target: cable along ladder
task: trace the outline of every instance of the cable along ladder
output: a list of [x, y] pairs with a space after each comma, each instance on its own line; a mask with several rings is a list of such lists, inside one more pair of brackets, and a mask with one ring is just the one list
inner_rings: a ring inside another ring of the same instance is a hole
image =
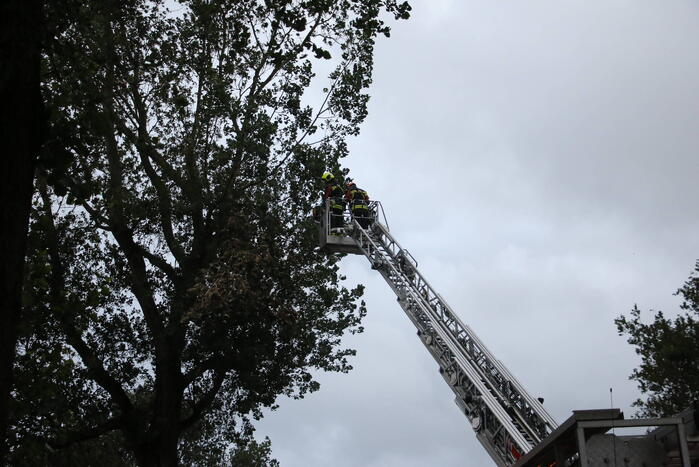
[[[549, 435], [558, 425], [543, 407], [540, 401], [530, 395], [500, 361], [496, 359], [470, 327], [463, 323], [446, 302], [427, 281], [419, 271], [417, 262], [408, 251], [401, 247], [389, 231], [380, 202], [371, 201], [368, 218], [354, 218], [346, 213], [342, 215], [342, 229], [331, 229], [329, 226], [341, 224], [326, 204], [320, 220], [320, 247], [329, 252], [362, 254], [370, 261], [372, 269], [377, 270], [396, 294], [398, 302], [417, 329], [417, 334], [438, 364], [440, 373], [455, 394], [455, 402], [467, 417], [478, 439], [499, 467], [509, 466]], [[385, 225], [379, 222], [379, 214], [383, 215]]]

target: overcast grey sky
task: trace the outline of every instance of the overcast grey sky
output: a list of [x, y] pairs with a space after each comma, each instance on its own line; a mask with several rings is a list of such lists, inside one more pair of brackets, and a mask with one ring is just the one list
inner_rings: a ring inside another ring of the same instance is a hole
[[[616, 332], [612, 319], [634, 306], [676, 313], [679, 300], [671, 294], [686, 280], [699, 253], [699, 2], [626, 0], [412, 0], [413, 17], [394, 26], [392, 38], [378, 43], [370, 113], [360, 136], [351, 142], [352, 155], [346, 162], [357, 182], [385, 205], [392, 233], [416, 257], [425, 276], [497, 356], [534, 396], [546, 397], [545, 406], [560, 423], [575, 409], [609, 407], [609, 387], [614, 387], [615, 404], [629, 416], [638, 389], [627, 378], [638, 362], [632, 348]], [[453, 396], [387, 285], [362, 256], [343, 259], [342, 268], [351, 282], [365, 283], [368, 314], [365, 333], [345, 341], [359, 351], [349, 375], [320, 375], [321, 391], [301, 401], [280, 400], [280, 408], [258, 424], [258, 437], [271, 436], [274, 456], [286, 467], [331, 466], [486, 466], [493, 465], [453, 401]]]

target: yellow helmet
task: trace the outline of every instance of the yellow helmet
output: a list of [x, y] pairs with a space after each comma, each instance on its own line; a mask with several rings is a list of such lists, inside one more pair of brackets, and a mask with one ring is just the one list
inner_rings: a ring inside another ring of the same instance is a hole
[[334, 179], [334, 178], [333, 174], [329, 172], [325, 172], [322, 176], [321, 178], [325, 181], [327, 182]]

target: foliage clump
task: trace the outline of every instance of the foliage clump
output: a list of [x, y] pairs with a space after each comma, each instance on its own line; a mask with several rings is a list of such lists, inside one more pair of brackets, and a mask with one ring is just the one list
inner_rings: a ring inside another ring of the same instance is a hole
[[[348, 371], [353, 350], [341, 347], [343, 333], [361, 331], [360, 321], [365, 312], [361, 287], [345, 288], [336, 259], [318, 252], [310, 211], [319, 188], [318, 175], [328, 168], [339, 171], [349, 136], [357, 135], [367, 112], [376, 37], [390, 34], [385, 18], [407, 19], [411, 7], [395, 0], [186, 0], [167, 2], [140, 0], [66, 1], [46, 4], [48, 31], [44, 60], [44, 93], [50, 113], [50, 139], [37, 178], [25, 288], [26, 320], [19, 343], [11, 461], [25, 465], [41, 463], [58, 451], [65, 460], [91, 445], [106, 457], [146, 465], [174, 465], [206, 456], [205, 465], [226, 458], [226, 446], [250, 430], [247, 419], [257, 417], [281, 395], [297, 397], [318, 389], [312, 370]], [[266, 452], [265, 444], [249, 444], [248, 452]], [[328, 76], [315, 76], [319, 69], [330, 70]]]
[[641, 321], [641, 311], [634, 305], [629, 318], [622, 315], [614, 321], [621, 336], [627, 334], [629, 343], [635, 346], [635, 351], [641, 358], [641, 365], [634, 370], [630, 378], [637, 381], [640, 389], [645, 398], [636, 400], [633, 405], [640, 408], [638, 416], [649, 417], [658, 417], [671, 416], [691, 406], [693, 402], [699, 400], [699, 260], [686, 283], [675, 293], [684, 299], [680, 307], [682, 311], [675, 319], [668, 319], [662, 311], [656, 312], [653, 321], [647, 324]]

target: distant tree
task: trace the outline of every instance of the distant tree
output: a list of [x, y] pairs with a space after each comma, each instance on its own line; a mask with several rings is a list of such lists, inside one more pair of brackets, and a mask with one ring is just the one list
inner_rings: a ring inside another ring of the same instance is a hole
[[637, 400], [633, 405], [640, 408], [639, 415], [653, 417], [672, 415], [691, 406], [692, 402], [699, 399], [699, 261], [696, 262], [694, 272], [676, 294], [682, 296], [683, 300], [681, 305], [682, 313], [674, 319], [667, 319], [661, 310], [656, 313], [653, 322], [646, 324], [641, 322], [641, 312], [636, 305], [632, 310], [630, 317], [621, 316], [615, 320], [620, 335], [627, 335], [629, 343], [633, 345], [637, 354], [641, 356], [641, 366], [634, 370], [630, 378], [638, 382], [641, 393], [646, 397]]
[[[348, 135], [356, 135], [366, 115], [375, 39], [390, 32], [385, 17], [408, 18], [409, 5], [392, 0], [188, 0], [165, 2], [142, 0], [65, 1], [47, 3], [48, 31], [44, 92], [51, 111], [51, 149], [67, 163], [59, 172], [41, 169], [38, 175], [24, 298], [28, 319], [20, 337], [16, 415], [13, 420], [13, 462], [19, 465], [59, 453], [79, 456], [80, 446], [94, 446], [104, 457], [95, 463], [109, 464], [107, 457], [146, 466], [191, 463], [214, 465], [241, 433], [241, 427], [282, 395], [299, 397], [320, 387], [310, 374], [313, 369], [347, 372], [352, 351], [339, 345], [344, 333], [361, 331], [360, 321], [365, 312], [361, 287], [346, 289], [338, 272], [338, 258], [318, 252], [315, 227], [309, 215], [318, 188], [318, 176], [327, 168], [339, 170]], [[327, 82], [314, 78], [318, 69], [330, 70]], [[248, 451], [264, 452], [264, 444]]]

